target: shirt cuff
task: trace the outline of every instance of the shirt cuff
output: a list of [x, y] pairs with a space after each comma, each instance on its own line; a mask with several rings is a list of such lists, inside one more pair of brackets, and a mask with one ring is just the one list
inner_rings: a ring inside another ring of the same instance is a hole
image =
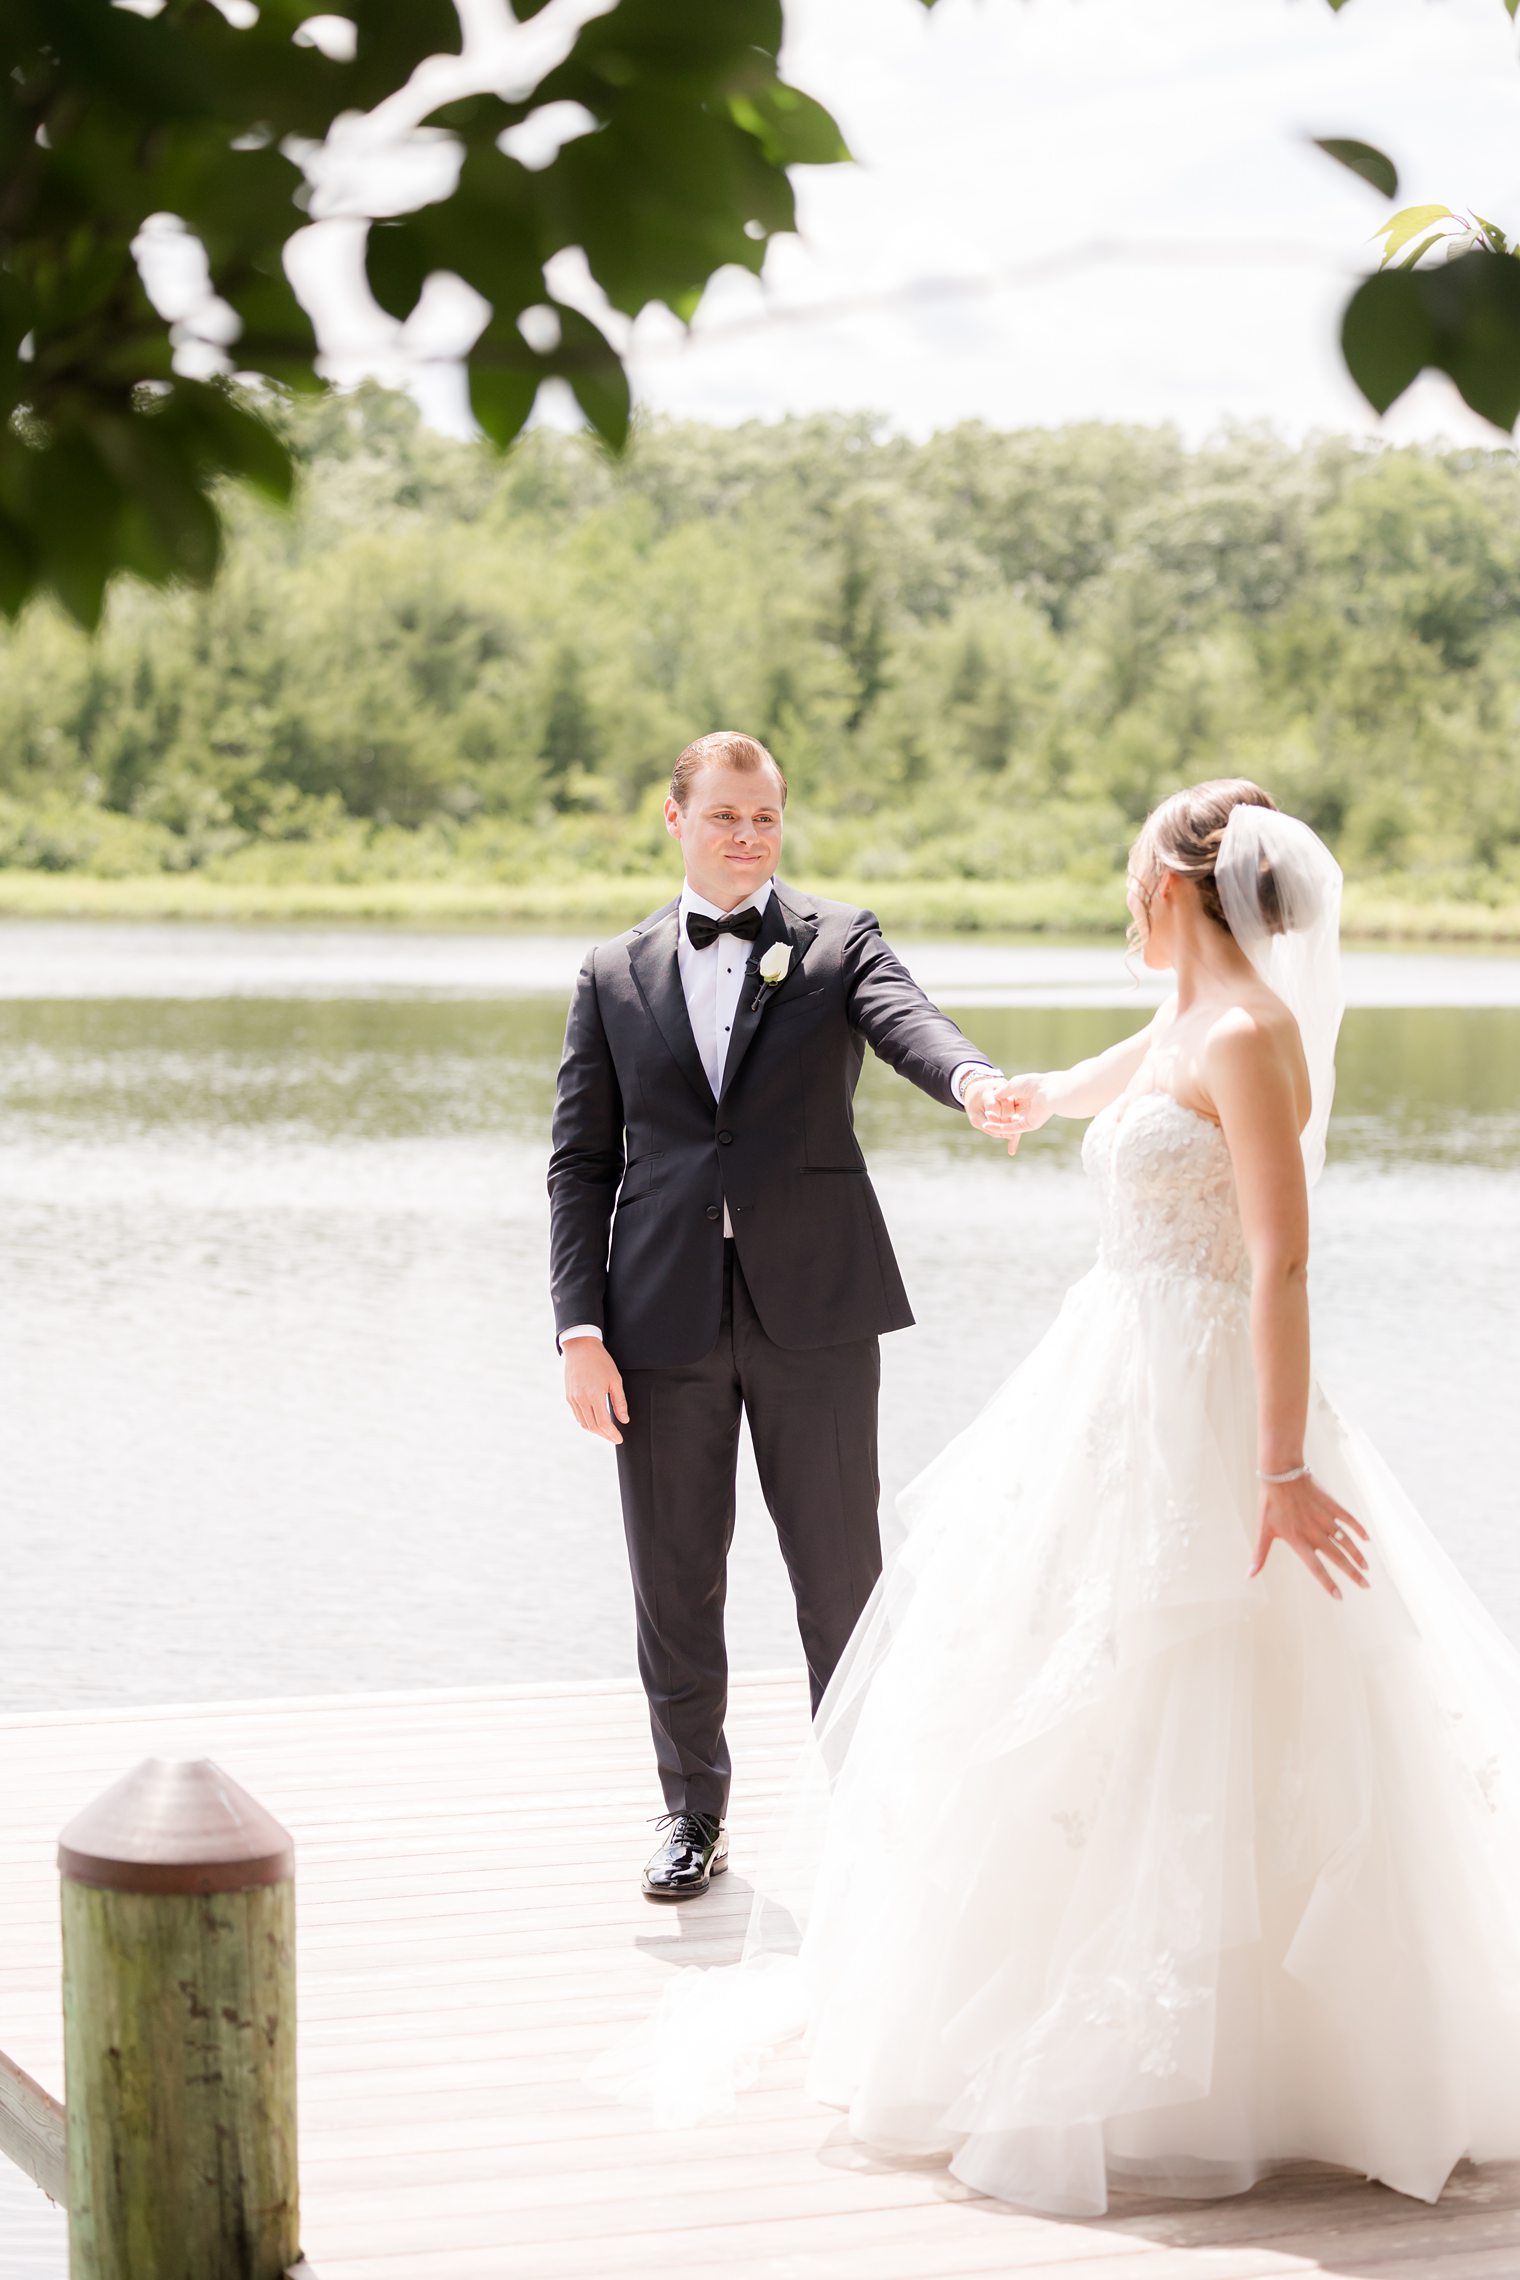
[[951, 1073], [950, 1086], [957, 1104], [963, 1105], [963, 1089], [966, 1082], [974, 1072], [982, 1070], [990, 1071], [993, 1065], [988, 1060], [975, 1060], [959, 1063]]
[[602, 1341], [603, 1333], [597, 1325], [579, 1324], [566, 1328], [557, 1334], [561, 1346], [573, 1340], [591, 1338]]

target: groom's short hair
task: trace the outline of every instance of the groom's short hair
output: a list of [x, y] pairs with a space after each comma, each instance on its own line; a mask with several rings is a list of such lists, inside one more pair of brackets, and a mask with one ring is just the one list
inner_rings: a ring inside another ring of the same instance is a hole
[[785, 776], [767, 748], [756, 739], [740, 732], [715, 731], [694, 740], [677, 757], [672, 772], [669, 795], [681, 809], [685, 810], [694, 780], [704, 767], [718, 764], [743, 773], [770, 768], [780, 785], [781, 805], [785, 806], [788, 789]]

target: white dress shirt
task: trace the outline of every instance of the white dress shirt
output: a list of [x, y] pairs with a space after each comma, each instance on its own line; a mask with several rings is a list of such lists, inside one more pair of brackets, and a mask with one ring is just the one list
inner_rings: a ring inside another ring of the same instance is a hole
[[[697, 1049], [717, 1103], [734, 1021], [738, 1010], [750, 945], [741, 938], [723, 934], [705, 950], [698, 950], [689, 939], [686, 921], [692, 911], [719, 921], [726, 913], [697, 893], [687, 880], [682, 887], [677, 914], [677, 956], [679, 977]], [[733, 908], [743, 910], [753, 906], [763, 914], [773, 889], [770, 879]], [[990, 1065], [983, 1062], [965, 1062], [952, 1071], [951, 1087], [959, 1102], [963, 1083], [974, 1069]], [[582, 1337], [601, 1337], [596, 1325], [577, 1325], [560, 1332], [560, 1344]], [[726, 1199], [723, 1211], [723, 1236], [732, 1237], [733, 1230]]]
[[[693, 946], [687, 930], [687, 917], [694, 912], [718, 921], [728, 914], [696, 893], [688, 881], [683, 884], [677, 915], [677, 955], [679, 976], [697, 1048], [717, 1102], [751, 946], [739, 936], [722, 935], [704, 951]], [[773, 882], [768, 878], [753, 894], [734, 906], [735, 912], [753, 908], [763, 915], [771, 895]], [[732, 1236], [732, 1228], [725, 1204], [723, 1234]]]

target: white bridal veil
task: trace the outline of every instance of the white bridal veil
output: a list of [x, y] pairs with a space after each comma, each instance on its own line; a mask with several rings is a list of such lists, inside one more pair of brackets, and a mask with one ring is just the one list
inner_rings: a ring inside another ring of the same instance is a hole
[[1339, 931], [1343, 877], [1336, 859], [1309, 826], [1293, 816], [1255, 805], [1238, 805], [1230, 812], [1216, 863], [1215, 881], [1230, 930], [1265, 983], [1287, 1005], [1299, 1028], [1311, 1082], [1312, 1108], [1302, 1139], [1306, 1173], [1311, 1186], [1322, 1171], [1335, 1077], [1335, 1049], [1344, 1007]]

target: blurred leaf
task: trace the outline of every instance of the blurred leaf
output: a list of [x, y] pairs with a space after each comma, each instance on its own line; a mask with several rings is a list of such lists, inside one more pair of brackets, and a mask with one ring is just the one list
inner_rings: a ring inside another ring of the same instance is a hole
[[1434, 246], [1441, 241], [1443, 233], [1436, 230], [1407, 251], [1393, 267], [1413, 269]]
[[539, 385], [538, 371], [516, 371], [501, 367], [486, 368], [476, 362], [470, 372], [470, 402], [475, 418], [491, 442], [503, 449], [515, 441], [531, 413]]
[[174, 574], [201, 585], [212, 577], [220, 556], [221, 534], [218, 516], [206, 493], [206, 485], [224, 470], [218, 455], [210, 449], [194, 402], [181, 390], [128, 414], [102, 416], [92, 423], [91, 435], [125, 495], [134, 501]]
[[561, 346], [548, 361], [566, 378], [587, 420], [613, 451], [620, 452], [626, 443], [631, 410], [629, 386], [623, 365], [596, 325], [579, 311], [554, 303], [562, 328]]
[[1471, 409], [1509, 433], [1520, 416], [1520, 261], [1487, 253], [1473, 253], [1419, 277], [1441, 335], [1440, 367], [1448, 372]]
[[98, 624], [108, 577], [114, 565], [113, 535], [121, 498], [120, 487], [91, 444], [78, 432], [59, 436], [41, 450], [31, 452], [26, 472], [32, 497], [31, 532], [40, 553], [40, 574], [69, 614], [88, 632]]
[[542, 181], [486, 141], [467, 150], [452, 197], [422, 208], [399, 222], [372, 227], [365, 257], [373, 288], [384, 307], [400, 317], [410, 313], [427, 275], [438, 271], [461, 275], [490, 302], [497, 317], [514, 317], [524, 308], [544, 302], [543, 259], [566, 240], [549, 227]]
[[429, 271], [434, 266], [426, 240], [428, 232], [415, 215], [373, 224], [368, 233], [365, 249], [365, 268], [370, 288], [378, 304], [395, 318], [405, 319], [416, 305]]
[[461, 25], [453, 0], [358, 0], [352, 12], [358, 35], [347, 100], [357, 108], [368, 109], [406, 83], [419, 63], [436, 54], [458, 54], [461, 46]]
[[729, 262], [758, 272], [764, 260], [766, 236], [792, 225], [794, 213], [787, 175], [767, 165], [754, 138], [725, 117], [637, 89], [620, 98], [607, 128], [567, 144], [545, 176], [546, 192], [557, 201], [560, 239], [582, 245], [593, 274], [616, 308], [631, 316], [654, 299], [672, 302], [702, 288], [715, 270]]
[[1388, 264], [1404, 245], [1419, 234], [1428, 230], [1433, 222], [1456, 219], [1449, 207], [1438, 204], [1426, 204], [1402, 208], [1372, 234], [1384, 240], [1383, 263]]
[[230, 352], [238, 368], [268, 375], [299, 391], [319, 390], [323, 384], [313, 365], [315, 346], [309, 317], [297, 298], [275, 251], [268, 258], [269, 265], [254, 263], [237, 279], [223, 279], [220, 289], [241, 320], [243, 329]]
[[6, 0], [32, 22], [34, 39], [58, 61], [64, 83], [145, 126], [173, 120], [201, 126], [218, 121], [236, 131], [265, 118], [283, 131], [320, 136], [345, 99], [351, 68], [327, 58], [315, 47], [295, 47], [291, 34], [313, 8], [279, 0], [261, 7], [257, 22], [247, 29], [233, 26], [209, 0], [191, 0], [146, 18], [90, 0]]
[[1437, 342], [1420, 294], [1420, 279], [1410, 272], [1385, 272], [1365, 280], [1347, 306], [1342, 321], [1342, 348], [1349, 373], [1375, 411], [1383, 414], [1433, 357]]
[[1520, 416], [1520, 262], [1488, 253], [1472, 253], [1436, 269], [1384, 271], [1364, 281], [1346, 307], [1341, 338], [1349, 372], [1375, 410], [1383, 413], [1424, 368], [1447, 372], [1470, 409], [1508, 433]]
[[1318, 148], [1362, 179], [1386, 197], [1391, 198], [1397, 194], [1398, 178], [1396, 169], [1387, 156], [1373, 146], [1354, 139], [1338, 138], [1313, 138]]
[[0, 610], [7, 618], [14, 619], [24, 605], [33, 583], [33, 565], [24, 534], [6, 518], [0, 516]]
[[773, 64], [781, 43], [782, 21], [778, 0], [726, 0], [718, 7], [709, 0], [618, 0], [616, 7], [584, 24], [565, 62], [543, 80], [534, 100], [542, 104], [569, 96], [596, 111], [613, 91], [635, 88], [682, 100], [718, 98], [774, 79]]
[[758, 141], [769, 164], [780, 167], [796, 164], [828, 164], [848, 161], [851, 155], [833, 118], [821, 104], [779, 81], [755, 95], [737, 95], [730, 98], [730, 112], [736, 123]]
[[293, 160], [272, 144], [262, 148], [241, 150], [213, 144], [201, 133], [181, 129], [164, 136], [153, 176], [153, 201], [159, 210], [177, 215], [204, 244], [214, 279], [224, 264], [238, 259], [250, 244], [277, 243], [298, 220], [291, 203], [303, 177]]
[[290, 451], [280, 436], [261, 418], [221, 386], [181, 381], [176, 391], [184, 406], [187, 427], [201, 438], [211, 469], [246, 481], [274, 504], [288, 505], [293, 492], [294, 470]]

